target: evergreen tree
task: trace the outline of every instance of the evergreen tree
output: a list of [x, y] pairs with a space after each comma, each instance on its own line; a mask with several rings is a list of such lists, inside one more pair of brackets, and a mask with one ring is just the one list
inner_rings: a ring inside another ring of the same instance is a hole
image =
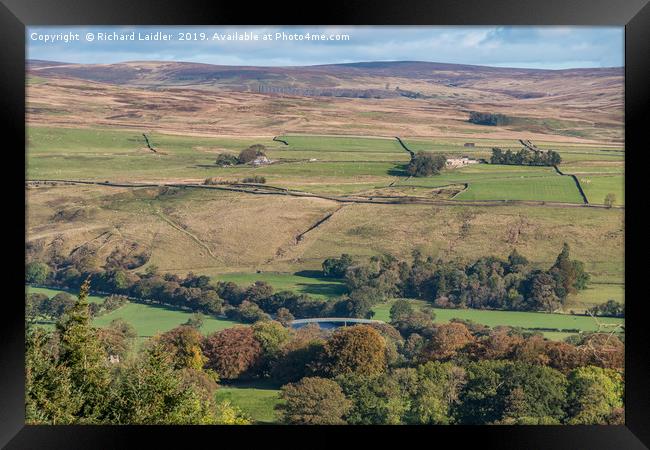
[[206, 402], [194, 388], [184, 383], [181, 372], [174, 370], [172, 357], [165, 345], [154, 343], [138, 360], [130, 364], [120, 372], [115, 386], [111, 393], [110, 403], [108, 409], [108, 422], [120, 424], [211, 424], [218, 423], [213, 402]]
[[90, 281], [88, 277], [81, 287], [78, 300], [65, 316], [57, 323], [56, 327], [60, 337], [59, 357], [57, 369], [69, 372], [73, 391], [81, 396], [81, 404], [79, 410], [75, 414], [78, 419], [78, 423], [97, 423], [101, 416], [106, 401], [108, 388], [110, 383], [109, 373], [107, 369], [108, 358], [90, 323], [90, 317], [88, 305], [88, 294], [90, 286]]
[[52, 341], [56, 337], [38, 328], [31, 328], [27, 330], [26, 349], [26, 376], [25, 385], [26, 413], [25, 418], [27, 424], [44, 424], [59, 425], [76, 423], [76, 416], [81, 407], [83, 399], [73, 386], [69, 368], [64, 366], [57, 366], [56, 353], [53, 348]]
[[557, 295], [563, 300], [570, 294], [575, 294], [578, 290], [585, 289], [590, 277], [584, 270], [584, 264], [580, 261], [570, 259], [570, 246], [565, 242], [562, 249], [550, 271], [552, 275], [556, 278], [558, 285], [556, 291]]

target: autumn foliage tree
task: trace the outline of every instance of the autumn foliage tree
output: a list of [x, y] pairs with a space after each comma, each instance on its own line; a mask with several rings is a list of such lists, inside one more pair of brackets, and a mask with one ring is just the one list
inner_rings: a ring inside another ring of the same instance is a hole
[[202, 370], [207, 361], [201, 350], [202, 334], [194, 327], [184, 325], [168, 331], [159, 336], [157, 340], [171, 356], [171, 360], [175, 369], [180, 369], [189, 368], [197, 370]]
[[235, 379], [249, 370], [258, 362], [262, 354], [262, 345], [255, 339], [254, 332], [250, 327], [237, 326], [217, 332], [207, 337], [202, 344], [202, 350], [207, 359], [206, 367], [215, 371], [221, 378], [230, 379]]
[[448, 360], [454, 357], [459, 350], [471, 343], [474, 339], [466, 325], [456, 322], [446, 324], [442, 324], [435, 327], [432, 337], [422, 350], [422, 358], [424, 361], [435, 360]]
[[386, 366], [386, 343], [378, 331], [369, 326], [362, 325], [337, 329], [325, 343], [323, 350], [323, 368], [325, 372], [333, 376], [350, 373], [370, 375], [382, 372]]

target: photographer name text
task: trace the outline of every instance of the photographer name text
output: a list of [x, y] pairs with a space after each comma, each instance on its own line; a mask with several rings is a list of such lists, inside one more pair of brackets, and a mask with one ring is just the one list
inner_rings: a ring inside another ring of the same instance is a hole
[[89, 42], [144, 41], [219, 41], [223, 42], [236, 41], [242, 42], [251, 41], [350, 41], [350, 36], [346, 34], [302, 33], [290, 33], [284, 32], [266, 33], [244, 32], [213, 33], [199, 32], [182, 32], [170, 33], [159, 31], [151, 32], [98, 32], [76, 33], [72, 32], [47, 34], [48, 33], [31, 33], [29, 38], [33, 41], [39, 41], [45, 43], [64, 43], [84, 41]]

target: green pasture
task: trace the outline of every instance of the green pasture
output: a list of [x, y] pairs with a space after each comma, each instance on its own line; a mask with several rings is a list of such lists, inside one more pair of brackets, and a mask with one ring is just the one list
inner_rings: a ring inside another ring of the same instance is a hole
[[397, 186], [410, 186], [433, 187], [454, 184], [468, 183], [470, 187], [454, 198], [458, 200], [531, 200], [582, 203], [582, 199], [574, 182], [570, 177], [558, 175], [552, 167], [514, 166], [504, 165], [476, 164], [457, 169], [447, 170], [440, 175], [429, 177], [415, 177], [398, 181]]
[[219, 402], [226, 400], [230, 401], [232, 405], [237, 406], [257, 424], [267, 424], [277, 422], [277, 413], [274, 408], [281, 402], [279, 397], [280, 389], [275, 389], [267, 388], [262, 385], [250, 384], [239, 384], [236, 386], [227, 385], [219, 387], [215, 395], [215, 399]]
[[622, 175], [624, 171], [624, 166], [623, 161], [617, 162], [587, 161], [579, 162], [577, 161], [561, 165], [561, 169], [564, 173], [578, 175], [576, 176], [587, 175]]
[[[394, 138], [369, 138], [342, 136], [285, 135], [288, 145], [273, 141], [269, 137], [260, 139], [210, 138], [168, 135], [155, 132], [147, 134], [158, 153], [147, 151], [141, 132], [121, 129], [77, 129], [42, 127], [28, 127], [28, 178], [89, 179], [108, 181], [170, 179], [219, 177], [234, 180], [256, 175], [264, 176], [271, 185], [325, 194], [350, 194], [388, 186], [394, 180], [396, 186], [435, 187], [451, 184], [468, 183], [470, 188], [457, 196], [457, 200], [526, 200], [582, 202], [577, 190], [568, 177], [559, 177], [551, 167], [510, 166], [482, 164], [446, 171], [439, 175], [425, 178], [408, 178], [405, 171], [408, 155]], [[517, 141], [478, 139], [473, 149], [462, 147], [467, 140], [455, 138], [435, 139], [408, 138], [405, 143], [414, 150], [447, 151], [461, 153], [486, 151], [493, 145], [517, 145]], [[278, 160], [276, 164], [255, 168], [250, 166], [218, 167], [213, 164], [216, 154], [223, 151], [235, 153], [254, 143], [266, 144], [270, 158]], [[572, 158], [566, 168], [580, 169], [580, 164], [598, 163], [604, 174], [609, 160], [617, 171], [624, 154], [597, 147], [588, 148], [566, 147], [565, 155]], [[622, 179], [597, 177], [590, 175], [584, 185], [587, 194], [594, 203], [601, 203], [608, 192], [615, 192], [619, 203], [623, 201]]]
[[208, 138], [168, 135], [155, 132], [147, 134], [153, 146], [159, 153], [154, 153], [148, 150], [141, 132], [121, 129], [79, 129], [40, 127], [29, 126], [27, 130], [27, 178], [86, 179], [114, 180], [143, 179], [154, 179], [210, 176], [206, 172], [206, 168], [212, 168], [218, 152], [237, 152], [253, 144], [258, 143], [274, 148], [277, 144], [269, 138], [258, 139], [248, 138], [237, 139], [223, 138]]
[[[181, 310], [165, 306], [153, 305], [138, 303], [129, 303], [124, 306], [116, 310], [98, 317], [93, 322], [94, 326], [101, 327], [105, 327], [109, 325], [112, 320], [119, 318], [131, 324], [137, 331], [139, 337], [150, 337], [174, 328], [184, 323], [192, 316], [191, 312]], [[239, 324], [238, 322], [207, 316], [203, 316], [204, 321], [201, 330], [205, 335], [213, 332], [222, 330]]]
[[282, 149], [268, 151], [267, 154], [272, 160], [304, 160], [331, 161], [343, 162], [348, 161], [393, 162], [398, 162], [403, 163], [409, 161], [409, 155], [406, 151], [392, 153], [388, 152], [356, 152], [336, 151], [336, 146], [329, 151], [314, 151], [292, 150], [285, 146], [286, 150]]
[[573, 179], [556, 175], [548, 177], [535, 177], [516, 179], [512, 178], [500, 180], [481, 180], [470, 183], [468, 189], [457, 195], [454, 199], [463, 200], [531, 200], [582, 203], [583, 201]]
[[[446, 323], [453, 319], [471, 320], [490, 327], [503, 326], [520, 327], [526, 329], [542, 328], [555, 329], [559, 331], [576, 329], [586, 332], [598, 331], [598, 324], [595, 320], [588, 316], [534, 312], [504, 311], [469, 309], [447, 309], [433, 308], [436, 315], [436, 322]], [[373, 307], [374, 314], [373, 319], [389, 322], [389, 314], [390, 308], [394, 300]], [[625, 319], [611, 318], [597, 318], [601, 322], [607, 324], [623, 324]], [[410, 300], [417, 306], [422, 307], [426, 302], [415, 300]]]
[[278, 138], [288, 141], [289, 146], [284, 146], [284, 150], [295, 151], [293, 150], [305, 151], [328, 152], [379, 153], [377, 152], [398, 153], [406, 153], [399, 144], [396, 139], [387, 137], [386, 138], [339, 136], [292, 135], [286, 135]]
[[[169, 307], [131, 302], [116, 310], [93, 319], [93, 325], [97, 327], [107, 327], [113, 319], [122, 319], [134, 326], [140, 338], [145, 338], [174, 328], [184, 323], [193, 315], [189, 312]], [[221, 330], [239, 324], [238, 322], [207, 316], [203, 316], [204, 321], [201, 331], [206, 334]], [[27, 286], [27, 292], [42, 293], [51, 297], [62, 291], [48, 288], [42, 288]], [[89, 296], [89, 302], [101, 303], [105, 298], [98, 296]], [[74, 296], [79, 293], [69, 292]]]
[[624, 205], [624, 175], [577, 175], [583, 189], [590, 203], [599, 204], [604, 204], [605, 198], [609, 193], [615, 194], [615, 205]]
[[342, 295], [346, 290], [344, 283], [342, 281], [325, 278], [321, 276], [321, 271], [305, 271], [294, 273], [262, 272], [263, 273], [230, 273], [220, 274], [213, 277], [214, 280], [234, 282], [242, 286], [246, 286], [258, 281], [264, 281], [272, 285], [276, 292], [286, 290], [302, 294], [306, 294], [312, 297], [322, 299], [336, 297]]
[[576, 295], [569, 296], [565, 309], [572, 310], [570, 309], [580, 310], [604, 303], [611, 299], [625, 304], [625, 286], [621, 283], [590, 283], [586, 289], [578, 292]]
[[[26, 286], [27, 293], [40, 293], [46, 295], [50, 298], [62, 292], [66, 292], [76, 298], [79, 293], [78, 291], [68, 290], [64, 290], [40, 287]], [[91, 303], [103, 303], [105, 297], [93, 295], [89, 295], [87, 300]]]

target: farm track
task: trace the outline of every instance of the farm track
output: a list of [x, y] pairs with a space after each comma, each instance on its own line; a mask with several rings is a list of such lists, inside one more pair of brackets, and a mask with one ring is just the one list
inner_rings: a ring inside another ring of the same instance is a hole
[[[318, 198], [343, 203], [350, 203], [396, 205], [409, 205], [462, 206], [474, 206], [495, 207], [513, 205], [548, 207], [577, 208], [585, 207], [607, 209], [604, 205], [599, 205], [579, 203], [521, 200], [448, 200], [419, 197], [396, 196], [391, 198], [384, 198], [353, 196], [339, 196], [320, 194], [291, 190], [274, 186], [250, 185], [238, 185], [234, 187], [217, 185], [170, 183], [120, 183], [79, 180], [70, 180], [40, 179], [38, 180], [27, 180], [25, 184], [34, 186], [43, 185], [73, 185], [78, 184], [110, 187], [143, 188], [174, 187], [184, 189], [209, 189], [245, 193], [255, 195], [286, 195], [295, 197]], [[611, 206], [615, 209], [624, 209], [624, 206]]]

